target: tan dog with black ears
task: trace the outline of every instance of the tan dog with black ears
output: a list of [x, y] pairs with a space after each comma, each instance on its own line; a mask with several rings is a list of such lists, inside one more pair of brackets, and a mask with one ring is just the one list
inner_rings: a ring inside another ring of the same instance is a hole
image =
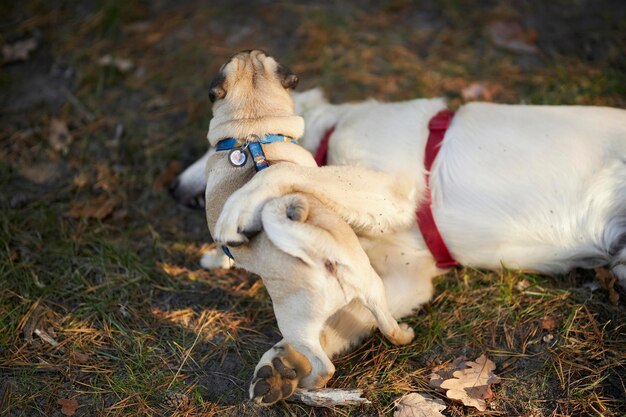
[[[256, 368], [249, 395], [258, 403], [267, 405], [290, 396], [296, 387], [315, 388], [323, 386], [334, 373], [334, 367], [327, 353], [336, 335], [332, 333], [333, 315], [348, 305], [353, 309], [365, 309], [373, 315], [380, 330], [393, 344], [409, 344], [415, 334], [409, 326], [398, 324], [389, 311], [382, 281], [372, 267], [353, 230], [341, 217], [311, 194], [291, 193], [265, 203], [255, 236], [247, 236], [245, 244], [232, 244], [230, 250], [238, 266], [261, 276], [271, 297], [277, 322], [284, 339], [264, 354]], [[228, 198], [255, 176], [262, 176], [267, 162], [284, 167], [289, 176], [289, 167], [302, 166], [315, 167], [316, 163], [309, 151], [290, 142], [303, 135], [304, 120], [295, 114], [293, 102], [289, 92], [297, 83], [297, 77], [271, 57], [259, 50], [236, 54], [223, 66], [211, 86], [210, 97], [214, 103], [208, 138], [215, 151], [207, 161], [206, 213], [210, 232], [214, 233], [217, 220]], [[381, 186], [382, 194], [368, 193], [369, 188], [361, 184], [362, 197], [357, 204], [380, 205], [411, 200], [406, 190], [383, 177]], [[336, 197], [358, 184], [338, 183], [322, 185]]]

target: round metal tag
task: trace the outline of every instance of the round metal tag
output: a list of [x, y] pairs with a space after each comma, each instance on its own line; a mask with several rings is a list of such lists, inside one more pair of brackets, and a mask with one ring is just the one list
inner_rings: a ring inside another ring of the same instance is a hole
[[239, 167], [244, 166], [247, 160], [247, 156], [246, 152], [240, 149], [234, 149], [230, 151], [229, 156], [229, 160], [232, 165], [236, 167]]

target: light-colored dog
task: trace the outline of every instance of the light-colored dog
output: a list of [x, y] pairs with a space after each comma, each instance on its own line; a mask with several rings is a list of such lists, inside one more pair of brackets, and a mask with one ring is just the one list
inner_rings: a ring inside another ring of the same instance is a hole
[[[237, 242], [230, 249], [238, 266], [261, 276], [271, 297], [277, 322], [284, 339], [266, 353], [257, 366], [249, 395], [261, 404], [271, 404], [292, 394], [297, 385], [307, 388], [323, 386], [334, 372], [334, 367], [324, 350], [327, 341], [320, 336], [330, 317], [350, 303], [361, 304], [375, 317], [377, 326], [392, 343], [399, 345], [408, 344], [413, 338], [413, 330], [404, 324], [399, 326], [389, 311], [382, 281], [372, 267], [354, 232], [344, 220], [310, 194], [286, 193], [278, 198], [266, 201], [260, 213], [258, 233], [243, 245]], [[264, 175], [264, 171], [255, 172], [255, 160], [250, 149], [267, 135], [279, 133], [282, 137], [300, 137], [303, 132], [303, 119], [295, 114], [293, 101], [288, 90], [294, 88], [298, 78], [260, 50], [236, 54], [222, 68], [212, 84], [210, 95], [214, 103], [208, 138], [213, 147], [221, 140], [237, 139], [239, 143], [231, 141], [232, 153], [217, 150], [207, 161], [206, 212], [209, 229], [215, 234], [215, 224], [229, 196], [255, 177]], [[262, 145], [265, 156], [273, 168], [282, 166], [286, 175], [297, 166], [317, 167], [311, 153], [296, 144], [281, 141]], [[386, 194], [375, 197], [381, 199], [403, 191], [391, 183], [386, 183]], [[247, 160], [241, 159], [241, 152], [248, 156]]]
[[[503, 267], [553, 274], [563, 273], [574, 267], [608, 266], [626, 287], [626, 111], [612, 108], [572, 106], [536, 106], [472, 103], [462, 106], [456, 113], [431, 172], [432, 206], [437, 225], [453, 256], [464, 265], [493, 269]], [[446, 271], [438, 269], [415, 223], [415, 211], [424, 193], [424, 151], [430, 118], [447, 105], [440, 99], [421, 99], [395, 103], [366, 102], [336, 105], [327, 103], [319, 89], [293, 94], [297, 113], [304, 117], [306, 125], [300, 144], [314, 153], [327, 129], [336, 127], [329, 144], [328, 168], [296, 167], [286, 174], [280, 165], [268, 168], [229, 198], [213, 237], [218, 240], [245, 241], [242, 231], [259, 229], [260, 214], [266, 202], [288, 193], [301, 191], [315, 196], [355, 228], [372, 265], [383, 281], [389, 305], [395, 318], [406, 316], [431, 298], [432, 292], [431, 278]], [[324, 350], [329, 357], [356, 344], [375, 327], [375, 320], [368, 310], [354, 303], [336, 314], [323, 330]], [[180, 176], [173, 194], [183, 201], [204, 191], [203, 167], [212, 150]], [[384, 201], [370, 202], [371, 195], [390, 193], [387, 186], [411, 182], [414, 194], [404, 198], [397, 192]], [[204, 259], [204, 266], [225, 265], [223, 254], [209, 253]]]

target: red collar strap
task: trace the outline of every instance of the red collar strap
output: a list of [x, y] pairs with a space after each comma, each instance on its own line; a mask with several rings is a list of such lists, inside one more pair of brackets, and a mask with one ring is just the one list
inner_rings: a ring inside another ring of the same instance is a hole
[[431, 168], [440, 148], [446, 132], [455, 113], [449, 110], [442, 110], [431, 119], [428, 126], [430, 131], [425, 150], [424, 164], [427, 172], [426, 177], [426, 187], [425, 198], [416, 213], [417, 222], [426, 244], [436, 261], [438, 268], [447, 268], [454, 267], [459, 265], [451, 255], [436, 225], [432, 210], [432, 197], [429, 180]]
[[315, 160], [318, 166], [325, 166], [327, 163], [327, 156], [329, 145], [329, 141], [331, 136], [335, 129], [335, 127], [333, 126], [325, 132], [325, 133], [315, 154]]
[[[426, 194], [424, 200], [416, 212], [416, 217], [418, 225], [426, 244], [436, 261], [437, 266], [441, 268], [447, 268], [454, 267], [459, 265], [450, 254], [436, 225], [432, 211], [432, 197], [429, 182], [429, 174], [433, 163], [436, 157], [448, 127], [455, 113], [446, 109], [436, 114], [429, 122], [429, 129], [430, 133], [426, 144], [424, 165], [427, 172], [426, 177]], [[329, 145], [329, 140], [335, 129], [334, 126], [326, 131], [315, 154], [315, 160], [318, 166], [325, 166], [327, 162], [327, 156]]]

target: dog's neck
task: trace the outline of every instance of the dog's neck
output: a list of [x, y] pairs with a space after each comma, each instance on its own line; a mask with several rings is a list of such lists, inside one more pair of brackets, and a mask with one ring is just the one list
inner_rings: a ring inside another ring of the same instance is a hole
[[227, 138], [233, 138], [240, 139], [255, 135], [261, 137], [271, 134], [279, 134], [295, 138], [299, 138], [303, 135], [304, 129], [304, 118], [295, 115], [289, 116], [271, 116], [259, 118], [247, 119], [237, 119], [223, 120], [219, 117], [215, 117], [211, 120], [209, 130], [207, 137], [211, 146], [215, 146], [219, 140]]

